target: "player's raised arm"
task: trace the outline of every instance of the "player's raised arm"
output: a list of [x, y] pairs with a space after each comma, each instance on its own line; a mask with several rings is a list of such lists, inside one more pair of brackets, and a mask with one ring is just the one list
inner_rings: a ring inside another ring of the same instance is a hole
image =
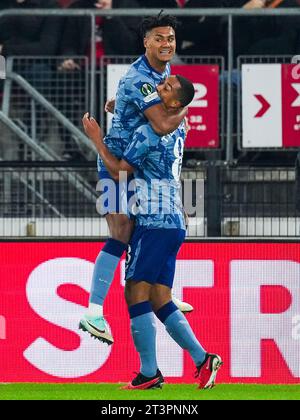
[[94, 144], [101, 157], [105, 166], [112, 177], [115, 181], [119, 181], [120, 172], [127, 172], [128, 175], [131, 175], [134, 171], [134, 167], [130, 166], [125, 160], [120, 160], [113, 155], [109, 150], [103, 141], [103, 136], [101, 128], [97, 122], [94, 118], [89, 118], [89, 114], [87, 112], [83, 117], [82, 121], [85, 132]]

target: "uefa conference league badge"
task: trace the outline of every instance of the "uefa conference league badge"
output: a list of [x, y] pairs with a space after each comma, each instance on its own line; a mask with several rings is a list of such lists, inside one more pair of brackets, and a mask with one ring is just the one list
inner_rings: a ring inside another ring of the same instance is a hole
[[148, 83], [144, 83], [141, 88], [140, 90], [144, 97], [145, 97], [144, 100], [145, 103], [148, 103], [158, 98], [158, 94], [156, 90], [152, 85]]

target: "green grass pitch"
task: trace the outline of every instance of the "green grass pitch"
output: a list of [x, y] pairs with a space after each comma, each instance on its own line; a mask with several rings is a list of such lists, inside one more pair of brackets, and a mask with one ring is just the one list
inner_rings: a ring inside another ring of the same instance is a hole
[[201, 390], [197, 389], [197, 385], [177, 384], [165, 384], [162, 390], [131, 391], [121, 390], [122, 384], [25, 384], [0, 384], [0, 400], [101, 400], [105, 401], [112, 400], [146, 400], [150, 401], [155, 400], [300, 400], [300, 385], [265, 385], [219, 384], [211, 390]]

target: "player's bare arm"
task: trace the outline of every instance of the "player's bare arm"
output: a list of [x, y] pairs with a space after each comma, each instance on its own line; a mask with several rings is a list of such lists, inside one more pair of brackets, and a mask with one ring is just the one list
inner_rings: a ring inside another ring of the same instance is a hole
[[166, 135], [172, 132], [177, 129], [181, 122], [187, 115], [187, 108], [183, 108], [178, 111], [174, 112], [167, 111], [161, 104], [157, 104], [148, 109], [143, 113], [151, 125], [153, 129], [157, 134], [161, 136]]
[[[147, 118], [155, 132], [160, 135], [166, 135], [174, 131], [178, 127], [182, 120], [186, 117], [187, 113], [187, 108], [184, 108], [179, 111], [173, 112], [167, 112], [165, 108], [161, 104], [157, 104], [147, 109], [144, 113], [145, 117]], [[106, 102], [105, 107], [105, 112], [114, 114], [115, 103], [115, 99], [111, 99]]]
[[105, 166], [112, 177], [115, 181], [119, 181], [119, 176], [120, 172], [126, 172], [129, 176], [134, 172], [134, 168], [128, 164], [125, 160], [120, 160], [110, 153], [109, 149], [108, 149], [103, 140], [103, 136], [101, 128], [97, 122], [94, 118], [89, 118], [89, 113], [86, 113], [83, 118], [82, 121], [85, 132], [92, 141], [101, 157]]

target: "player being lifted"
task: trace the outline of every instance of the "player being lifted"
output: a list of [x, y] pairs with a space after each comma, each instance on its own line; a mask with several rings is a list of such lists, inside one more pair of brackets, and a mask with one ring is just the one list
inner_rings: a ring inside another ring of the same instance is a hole
[[[131, 321], [131, 332], [136, 349], [139, 354], [141, 363], [140, 372], [125, 389], [146, 389], [160, 387], [164, 381], [162, 374], [158, 368], [156, 356], [156, 329], [154, 315], [165, 325], [166, 330], [179, 346], [189, 352], [196, 366], [196, 375], [199, 379], [199, 388], [210, 388], [214, 385], [217, 373], [222, 363], [220, 356], [207, 353], [196, 338], [187, 320], [172, 301], [172, 292], [177, 254], [185, 238], [185, 224], [180, 194], [180, 176], [184, 144], [186, 136], [184, 122], [172, 133], [162, 137], [155, 133], [149, 123], [141, 126], [136, 130], [132, 140], [120, 160], [112, 155], [104, 143], [100, 127], [94, 119], [89, 119], [87, 113], [83, 119], [85, 131], [97, 148], [109, 173], [117, 180], [121, 172], [126, 172], [129, 176], [134, 173], [136, 185], [136, 200], [139, 204], [136, 214], [136, 225], [130, 243], [130, 253], [126, 270], [126, 280], [125, 295]], [[171, 76], [156, 88], [166, 111], [171, 112], [187, 105], [194, 98], [194, 88], [191, 82], [180, 76]]]
[[[112, 126], [104, 142], [115, 157], [121, 158], [126, 148], [131, 141], [134, 131], [141, 125], [148, 121], [156, 133], [163, 135], [170, 133], [177, 128], [186, 115], [186, 109], [182, 108], [167, 112], [163, 106], [156, 90], [158, 84], [170, 75], [170, 67], [169, 63], [175, 54], [176, 44], [175, 33], [177, 22], [173, 16], [165, 16], [160, 13], [158, 16], [145, 18], [142, 23], [142, 30], [146, 53], [133, 63], [124, 77], [120, 80], [117, 93]], [[103, 304], [113, 279], [115, 271], [122, 255], [127, 248], [133, 229], [134, 221], [129, 218], [127, 214], [122, 214], [119, 201], [119, 183], [115, 182], [116, 192], [115, 197], [110, 201], [116, 205], [107, 209], [106, 219], [109, 227], [110, 236], [96, 260], [94, 269], [88, 310], [80, 322], [79, 327], [100, 340], [109, 344], [113, 344], [113, 339], [103, 315]], [[100, 180], [112, 179], [102, 159], [98, 157], [98, 171]], [[174, 301], [183, 312], [189, 312], [193, 309], [191, 305], [180, 301], [174, 297]]]

